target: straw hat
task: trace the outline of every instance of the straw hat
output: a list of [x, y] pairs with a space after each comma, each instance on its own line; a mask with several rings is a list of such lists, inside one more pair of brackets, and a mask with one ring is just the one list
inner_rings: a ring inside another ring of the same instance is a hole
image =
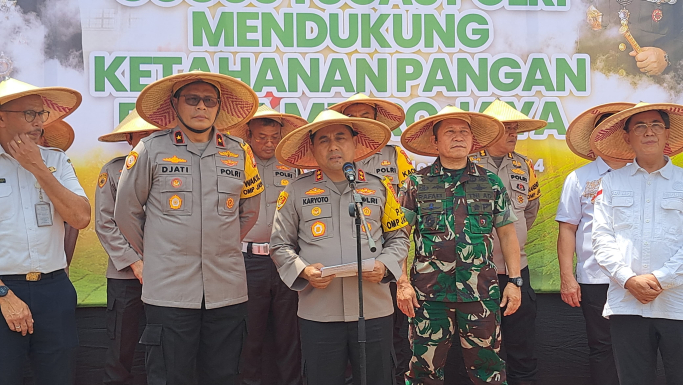
[[391, 136], [389, 128], [384, 124], [376, 120], [361, 118], [352, 118], [328, 109], [320, 113], [313, 122], [299, 128], [292, 132], [282, 139], [276, 149], [276, 157], [283, 164], [291, 167], [309, 169], [318, 168], [318, 164], [312, 153], [312, 146], [310, 135], [330, 125], [341, 124], [352, 127], [357, 134], [354, 138], [356, 145], [355, 163], [374, 154], [379, 149], [385, 146]]
[[[308, 124], [308, 122], [303, 118], [293, 114], [289, 114], [281, 113], [264, 104], [261, 104], [255, 114], [249, 121], [259, 118], [266, 118], [274, 120], [278, 122], [282, 125], [281, 132], [281, 136], [283, 137], [301, 126]], [[246, 123], [237, 127], [231, 128], [228, 134], [247, 140], [248, 126]]]
[[613, 103], [603, 104], [592, 108], [585, 111], [579, 115], [572, 121], [567, 129], [566, 136], [566, 142], [571, 151], [578, 156], [593, 161], [597, 156], [592, 147], [591, 134], [594, 130], [598, 121], [604, 114], [609, 113], [614, 114], [635, 106], [634, 103], [617, 102], [619, 103]]
[[399, 127], [405, 121], [405, 113], [402, 107], [395, 103], [386, 100], [375, 98], [371, 98], [361, 93], [357, 93], [345, 101], [334, 105], [328, 108], [343, 114], [345, 109], [351, 105], [360, 103], [370, 105], [376, 109], [376, 120], [388, 126], [391, 131]]
[[12, 78], [4, 78], [0, 76], [0, 105], [27, 96], [34, 95], [38, 95], [42, 97], [44, 110], [51, 112], [48, 119], [43, 126], [47, 126], [71, 114], [80, 104], [82, 100], [81, 94], [77, 91], [69, 88], [61, 87], [37, 87]]
[[126, 134], [137, 132], [157, 131], [161, 129], [147, 122], [140, 117], [136, 110], [132, 110], [126, 118], [116, 127], [112, 133], [106, 134], [99, 137], [98, 140], [102, 142], [121, 142], [127, 140]]
[[258, 99], [254, 91], [247, 85], [241, 81], [226, 75], [197, 71], [190, 72], [172, 75], [155, 81], [144, 88], [137, 99], [136, 108], [141, 118], [154, 125], [164, 128], [175, 128], [178, 123], [176, 113], [171, 104], [172, 95], [183, 86], [198, 81], [202, 81], [214, 85], [220, 91], [220, 109], [214, 125], [218, 130], [224, 131], [247, 122], [251, 118], [258, 108]]
[[518, 125], [517, 133], [519, 134], [544, 128], [548, 123], [545, 121], [531, 118], [515, 109], [508, 104], [496, 98], [483, 112], [483, 113], [494, 117], [504, 123], [511, 123], [516, 122]]
[[673, 156], [683, 152], [683, 105], [667, 103], [657, 103], [651, 104], [642, 102], [630, 108], [611, 116], [604, 121], [595, 129], [591, 135], [591, 141], [596, 155], [627, 161], [632, 161], [635, 157], [635, 153], [630, 146], [624, 141], [622, 133], [624, 125], [627, 119], [632, 116], [639, 113], [655, 110], [661, 110], [669, 114], [670, 120], [669, 140], [664, 150], [664, 154], [668, 156]]
[[72, 145], [75, 135], [73, 128], [66, 122], [62, 120], [58, 120], [44, 127], [43, 140], [47, 146], [57, 148], [66, 151]]
[[473, 137], [473, 147], [469, 153], [473, 153], [482, 150], [498, 140], [504, 134], [504, 127], [502, 122], [492, 116], [481, 113], [471, 112], [465, 111], [450, 105], [445, 107], [435, 115], [421, 119], [408, 127], [401, 136], [401, 143], [404, 148], [413, 153], [426, 156], [439, 156], [437, 149], [430, 140], [433, 135], [433, 126], [438, 122], [447, 119], [460, 119], [468, 122], [472, 131]]

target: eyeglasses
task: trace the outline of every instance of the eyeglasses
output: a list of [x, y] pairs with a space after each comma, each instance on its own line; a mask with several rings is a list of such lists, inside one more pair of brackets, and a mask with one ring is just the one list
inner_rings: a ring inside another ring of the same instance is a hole
[[185, 103], [191, 106], [197, 106], [202, 100], [206, 108], [211, 108], [217, 106], [219, 102], [217, 98], [208, 96], [204, 97], [200, 97], [196, 95], [181, 95], [178, 97], [182, 97], [185, 99]]
[[651, 128], [654, 134], [658, 135], [663, 133], [666, 128], [665, 124], [657, 121], [653, 123], [640, 123], [633, 126], [633, 132], [639, 136], [645, 134], [649, 126]]
[[33, 122], [38, 115], [40, 116], [43, 123], [44, 123], [49, 119], [50, 111], [45, 110], [39, 111], [28, 110], [22, 111], [2, 110], [0, 111], [4, 112], [23, 113], [24, 115], [25, 120], [29, 123]]

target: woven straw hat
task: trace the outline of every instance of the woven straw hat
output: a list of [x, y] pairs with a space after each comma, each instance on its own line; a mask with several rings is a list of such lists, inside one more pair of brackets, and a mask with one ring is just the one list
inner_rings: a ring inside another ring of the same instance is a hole
[[341, 124], [352, 127], [357, 134], [354, 138], [356, 145], [355, 163], [374, 154], [379, 149], [385, 146], [391, 136], [389, 128], [384, 124], [376, 120], [360, 118], [352, 118], [328, 109], [320, 113], [313, 122], [299, 128], [292, 132], [282, 139], [276, 149], [276, 157], [283, 164], [291, 167], [308, 169], [317, 168], [318, 164], [312, 153], [312, 146], [310, 135], [330, 125]]
[[597, 156], [593, 148], [593, 144], [591, 141], [591, 135], [594, 130], [599, 119], [606, 113], [618, 113], [634, 106], [634, 103], [619, 102], [605, 104], [594, 107], [585, 111], [579, 115], [572, 121], [567, 129], [566, 136], [566, 142], [571, 151], [578, 156], [588, 160], [595, 160]]
[[598, 156], [612, 158], [627, 161], [632, 161], [635, 157], [635, 153], [630, 146], [624, 141], [622, 133], [626, 120], [633, 115], [644, 112], [656, 110], [660, 110], [668, 113], [670, 120], [670, 126], [668, 142], [664, 150], [664, 154], [668, 156], [673, 156], [683, 152], [683, 105], [667, 103], [657, 103], [651, 104], [642, 102], [630, 108], [611, 116], [601, 123], [593, 132], [591, 136], [591, 141], [594, 146], [594, 150]]
[[172, 95], [183, 86], [198, 81], [202, 81], [214, 85], [220, 91], [220, 109], [214, 125], [218, 130], [225, 131], [235, 126], [243, 124], [251, 118], [258, 108], [258, 98], [254, 91], [247, 85], [239, 80], [226, 75], [197, 71], [172, 75], [155, 81], [144, 88], [137, 99], [136, 108], [141, 118], [154, 125], [164, 128], [175, 128], [178, 123], [176, 113], [171, 104]]
[[329, 107], [329, 109], [339, 112], [343, 114], [345, 109], [351, 105], [360, 103], [370, 105], [376, 109], [376, 120], [388, 126], [391, 131], [399, 127], [405, 120], [405, 113], [402, 107], [395, 103], [386, 100], [375, 98], [371, 98], [361, 93], [357, 93], [345, 101]]
[[47, 146], [61, 149], [62, 151], [66, 151], [72, 144], [75, 138], [75, 134], [73, 128], [66, 122], [62, 120], [57, 120], [44, 127], [43, 138], [44, 141]]
[[[282, 124], [281, 133], [282, 138], [296, 129], [309, 123], [303, 118], [293, 114], [289, 114], [281, 113], [264, 104], [262, 104], [258, 109], [254, 116], [250, 120], [261, 118], [266, 118], [274, 120]], [[246, 123], [237, 127], [231, 128], [227, 134], [235, 136], [247, 141], [248, 131], [248, 126]]]
[[473, 137], [473, 147], [469, 153], [477, 152], [484, 149], [498, 140], [504, 134], [504, 127], [502, 122], [492, 116], [481, 113], [471, 112], [465, 111], [450, 105], [445, 107], [435, 115], [421, 119], [408, 127], [401, 136], [401, 143], [404, 148], [413, 153], [426, 156], [439, 156], [437, 149], [431, 142], [431, 137], [433, 137], [433, 126], [438, 122], [447, 119], [459, 119], [469, 122]]
[[127, 140], [126, 134], [137, 132], [156, 131], [160, 130], [160, 128], [147, 122], [140, 117], [136, 110], [132, 110], [126, 118], [114, 129], [112, 133], [106, 134], [99, 137], [98, 140], [102, 142], [122, 142]]
[[546, 121], [536, 119], [532, 119], [517, 110], [506, 103], [496, 98], [483, 112], [483, 113], [494, 117], [504, 123], [509, 123], [516, 122], [518, 125], [517, 133], [519, 134], [540, 129], [548, 125]]
[[77, 91], [69, 88], [61, 87], [37, 87], [21, 81], [11, 78], [4, 79], [0, 76], [0, 105], [19, 98], [32, 95], [38, 95], [42, 97], [44, 110], [51, 112], [48, 119], [44, 124], [45, 127], [71, 114], [80, 104], [82, 100], [81, 94]]

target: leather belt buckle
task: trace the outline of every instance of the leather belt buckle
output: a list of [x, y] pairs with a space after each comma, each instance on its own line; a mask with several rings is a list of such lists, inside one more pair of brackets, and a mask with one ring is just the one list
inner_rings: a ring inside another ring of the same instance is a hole
[[35, 282], [41, 280], [42, 274], [39, 272], [31, 272], [27, 274], [26, 275], [26, 281]]
[[252, 254], [261, 255], [269, 255], [269, 245], [268, 243], [258, 244], [254, 243], [253, 245], [252, 243]]

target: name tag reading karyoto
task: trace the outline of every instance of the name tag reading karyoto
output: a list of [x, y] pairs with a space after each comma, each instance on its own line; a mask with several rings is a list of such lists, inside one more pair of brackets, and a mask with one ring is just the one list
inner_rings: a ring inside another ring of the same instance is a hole
[[37, 224], [38, 227], [52, 226], [53, 224], [51, 205], [46, 202], [41, 202], [36, 204], [35, 203], [35, 208]]

